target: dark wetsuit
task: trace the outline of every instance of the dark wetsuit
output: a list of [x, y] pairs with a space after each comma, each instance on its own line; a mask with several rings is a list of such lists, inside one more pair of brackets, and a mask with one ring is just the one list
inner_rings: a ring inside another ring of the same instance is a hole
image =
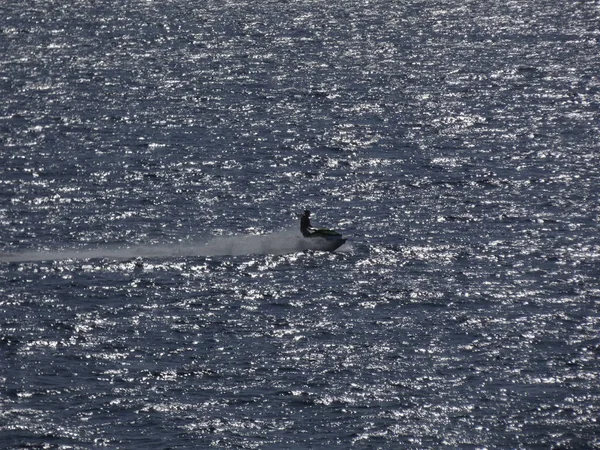
[[311, 234], [309, 230], [312, 226], [311, 227], [310, 219], [308, 215], [304, 214], [301, 218], [300, 227], [302, 234], [306, 237], [310, 236], [310, 234]]

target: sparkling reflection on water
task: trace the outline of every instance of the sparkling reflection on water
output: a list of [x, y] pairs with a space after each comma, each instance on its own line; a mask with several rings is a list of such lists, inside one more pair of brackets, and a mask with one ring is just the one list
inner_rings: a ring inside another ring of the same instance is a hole
[[[0, 226], [0, 446], [8, 448], [398, 448], [597, 448], [599, 320], [598, 161], [598, 9], [594, 2], [485, 2], [467, 5], [450, 0], [426, 2], [225, 2], [202, 5], [144, 2], [74, 3], [68, 7], [11, 0], [3, 8], [1, 73]], [[297, 211], [311, 207], [317, 223], [344, 231], [350, 242], [334, 254], [295, 250]]]

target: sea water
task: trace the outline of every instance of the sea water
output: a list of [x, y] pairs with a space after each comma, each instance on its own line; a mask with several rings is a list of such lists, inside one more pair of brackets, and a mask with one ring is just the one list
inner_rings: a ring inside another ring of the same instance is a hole
[[[0, 8], [0, 448], [100, 449], [235, 448], [243, 449], [379, 448], [600, 449], [600, 317], [599, 160], [600, 112], [600, 6], [597, 1], [321, 0], [277, 1], [156, 1], [70, 2], [4, 0]], [[340, 230], [349, 242], [334, 253], [297, 250], [299, 212], [311, 209], [313, 225]]]

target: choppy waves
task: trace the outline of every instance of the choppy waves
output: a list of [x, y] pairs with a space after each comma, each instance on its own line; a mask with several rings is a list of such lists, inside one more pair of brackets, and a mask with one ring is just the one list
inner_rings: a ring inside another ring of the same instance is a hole
[[[597, 25], [600, 19], [596, 2], [394, 1], [195, 2], [73, 2], [67, 7], [11, 0], [3, 2], [0, 138], [0, 442], [2, 448], [466, 448], [597, 448], [600, 272], [598, 138], [600, 134]], [[339, 229], [352, 244], [332, 254], [299, 248], [296, 213], [310, 207], [315, 225]]]

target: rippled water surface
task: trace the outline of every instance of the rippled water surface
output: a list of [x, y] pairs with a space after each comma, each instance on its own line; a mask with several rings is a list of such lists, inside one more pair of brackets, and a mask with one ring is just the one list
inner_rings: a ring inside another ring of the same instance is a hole
[[[0, 448], [117, 449], [216, 448], [456, 448], [599, 449], [600, 283], [599, 197], [600, 5], [597, 1], [341, 1], [155, 1], [75, 2], [6, 0], [0, 6], [0, 426]], [[335, 252], [299, 251], [298, 213], [309, 207], [315, 224], [339, 230], [350, 240]]]

